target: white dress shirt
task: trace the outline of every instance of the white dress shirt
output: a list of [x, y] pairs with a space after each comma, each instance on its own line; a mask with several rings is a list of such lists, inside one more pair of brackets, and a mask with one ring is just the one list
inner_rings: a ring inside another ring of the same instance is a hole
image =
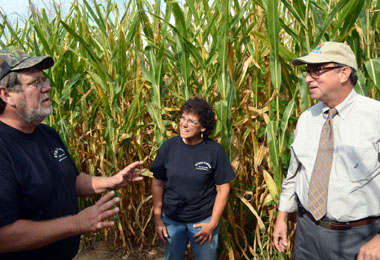
[[[330, 176], [327, 207], [327, 217], [341, 222], [357, 220], [371, 216], [380, 216], [380, 102], [360, 95], [352, 90], [342, 103], [336, 106], [338, 113], [333, 119], [334, 141], [334, 154]], [[317, 153], [322, 126], [326, 120], [328, 107], [321, 101], [302, 113], [298, 121], [294, 141], [291, 147], [291, 159], [286, 179], [283, 182], [279, 210], [286, 212], [295, 212], [297, 208], [295, 194], [297, 194], [303, 207], [307, 210], [309, 184]]]

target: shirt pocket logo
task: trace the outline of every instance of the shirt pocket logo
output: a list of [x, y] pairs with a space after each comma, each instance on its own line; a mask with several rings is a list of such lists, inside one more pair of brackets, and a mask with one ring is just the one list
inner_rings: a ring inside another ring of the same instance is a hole
[[59, 148], [55, 148], [53, 154], [54, 158], [58, 161], [56, 162], [60, 162], [66, 159], [67, 157], [67, 156], [64, 149], [57, 147]]
[[211, 166], [208, 162], [202, 161], [195, 163], [195, 168], [196, 170], [205, 171], [209, 171], [213, 168]]

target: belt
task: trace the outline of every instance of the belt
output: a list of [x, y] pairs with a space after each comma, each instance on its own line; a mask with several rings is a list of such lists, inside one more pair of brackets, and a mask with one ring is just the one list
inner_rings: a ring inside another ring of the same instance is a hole
[[369, 224], [374, 222], [379, 219], [380, 219], [380, 216], [376, 217], [370, 217], [359, 220], [347, 222], [337, 222], [333, 220], [330, 220], [325, 218], [318, 221], [314, 219], [313, 215], [309, 212], [308, 211], [304, 211], [303, 213], [304, 217], [305, 215], [310, 219], [316, 224], [322, 227], [333, 230], [345, 230], [349, 229], [353, 227], [357, 227]]

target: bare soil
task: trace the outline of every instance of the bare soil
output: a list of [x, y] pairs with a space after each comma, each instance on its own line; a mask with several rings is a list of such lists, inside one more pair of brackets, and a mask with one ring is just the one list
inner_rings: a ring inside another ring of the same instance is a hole
[[100, 242], [95, 242], [89, 247], [80, 250], [78, 254], [73, 260], [163, 260], [163, 246], [152, 247], [152, 248], [135, 249], [134, 252], [126, 252], [122, 249], [118, 249], [114, 250], [111, 248], [107, 247], [106, 243], [102, 241], [98, 241]]

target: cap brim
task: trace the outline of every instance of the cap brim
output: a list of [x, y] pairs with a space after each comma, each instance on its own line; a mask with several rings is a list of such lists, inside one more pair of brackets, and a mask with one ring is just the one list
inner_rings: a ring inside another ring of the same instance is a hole
[[41, 56], [37, 57], [30, 57], [24, 60], [12, 69], [12, 71], [20, 70], [25, 69], [31, 68], [33, 67], [37, 67], [42, 70], [47, 69], [53, 66], [54, 64], [54, 60], [49, 56]]
[[322, 59], [318, 56], [313, 56], [310, 55], [306, 56], [294, 59], [293, 61], [292, 59], [292, 64], [296, 66], [308, 64], [314, 64], [327, 63], [332, 62], [334, 61], [323, 59]]

